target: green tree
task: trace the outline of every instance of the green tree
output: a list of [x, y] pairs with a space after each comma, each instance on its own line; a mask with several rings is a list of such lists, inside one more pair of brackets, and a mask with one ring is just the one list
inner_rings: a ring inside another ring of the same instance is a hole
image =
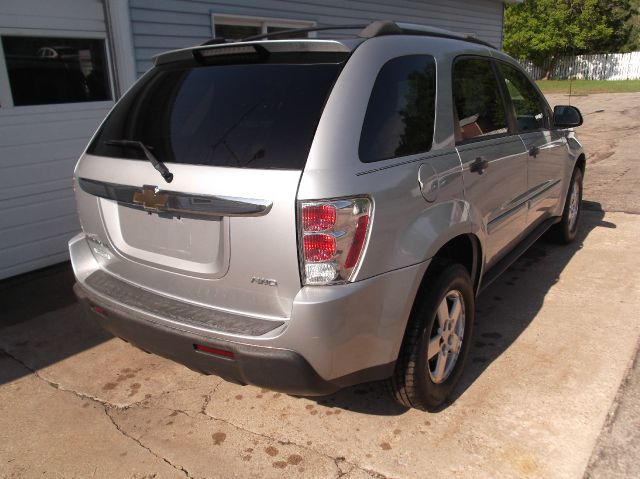
[[633, 27], [629, 21], [632, 15], [631, 0], [526, 0], [522, 3], [509, 5], [505, 11], [503, 48], [515, 57], [529, 59], [536, 65], [544, 69], [544, 78], [546, 78], [560, 56], [568, 54], [579, 54], [620, 51], [629, 39]]
[[640, 51], [640, 0], [631, 0], [631, 16], [627, 23], [631, 31], [628, 39], [626, 43], [622, 48], [622, 52], [627, 52]]

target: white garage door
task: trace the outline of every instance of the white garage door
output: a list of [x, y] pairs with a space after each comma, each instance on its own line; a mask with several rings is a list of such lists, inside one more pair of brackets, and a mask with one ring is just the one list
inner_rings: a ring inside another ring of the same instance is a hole
[[72, 178], [74, 165], [96, 127], [112, 105], [114, 96], [105, 25], [103, 5], [99, 0], [0, 0], [0, 279], [67, 260], [67, 241], [79, 228], [73, 197]]

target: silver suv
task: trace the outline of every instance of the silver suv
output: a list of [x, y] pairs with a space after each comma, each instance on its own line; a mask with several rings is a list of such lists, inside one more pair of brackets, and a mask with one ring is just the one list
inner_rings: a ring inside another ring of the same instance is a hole
[[427, 409], [442, 406], [459, 378], [471, 345], [475, 296], [551, 226], [555, 237], [565, 243], [576, 238], [586, 157], [572, 129], [583, 121], [573, 106], [551, 108], [515, 60], [478, 40], [434, 28], [377, 21], [350, 36], [356, 26], [340, 27], [338, 39], [277, 39], [287, 31], [228, 44], [218, 41], [157, 56], [154, 66], [121, 99], [106, 118], [77, 164], [74, 177], [82, 231], [68, 244], [77, 281], [75, 292], [103, 327], [140, 348], [238, 383], [251, 384], [299, 395], [323, 395], [360, 382], [388, 379], [395, 398], [405, 406]]

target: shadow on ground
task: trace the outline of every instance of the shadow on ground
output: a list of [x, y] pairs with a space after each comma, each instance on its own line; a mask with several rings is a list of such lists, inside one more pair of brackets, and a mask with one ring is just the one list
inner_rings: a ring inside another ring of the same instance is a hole
[[[585, 240], [593, 229], [598, 227], [616, 228], [615, 224], [603, 220], [604, 212], [599, 203], [584, 201], [579, 233], [575, 242], [567, 246], [556, 245], [546, 237], [540, 239], [499, 278], [481, 294], [476, 303], [476, 319], [473, 344], [464, 373], [448, 404], [443, 409], [458, 399], [498, 357], [504, 353], [536, 317], [550, 288], [557, 283], [563, 270], [577, 251], [581, 249]], [[388, 396], [383, 383], [372, 383], [348, 388], [326, 397], [316, 399], [319, 403], [372, 415], [399, 415], [407, 411]]]
[[[72, 292], [73, 274], [68, 262], [32, 273], [0, 282], [0, 351], [18, 359], [30, 369], [37, 370], [67, 358], [109, 340], [112, 336], [85, 318]], [[510, 268], [478, 298], [474, 342], [462, 380], [454, 392], [451, 402], [458, 398], [476, 381], [489, 365], [508, 349], [536, 317], [550, 288], [559, 280], [561, 273], [593, 229], [598, 227], [615, 228], [614, 224], [603, 220], [604, 214], [599, 203], [585, 201], [579, 236], [573, 244], [566, 246], [555, 245], [543, 238], [537, 242]], [[313, 399], [320, 404], [373, 415], [401, 415], [407, 410], [390, 399], [382, 383], [369, 383], [348, 388], [332, 395]], [[13, 373], [1, 375], [0, 384], [16, 379], [28, 371], [16, 367]], [[37, 330], [37, 339], [30, 342], [28, 333]]]
[[[40, 369], [91, 348], [112, 338], [110, 334], [104, 331], [92, 322], [87, 321], [80, 306], [76, 301], [72, 288], [75, 281], [70, 264], [67, 262], [5, 280], [0, 282], [0, 355], [5, 354], [15, 358], [29, 369], [34, 370]], [[12, 368], [0, 375], [0, 384], [12, 381], [28, 373], [26, 368]]]

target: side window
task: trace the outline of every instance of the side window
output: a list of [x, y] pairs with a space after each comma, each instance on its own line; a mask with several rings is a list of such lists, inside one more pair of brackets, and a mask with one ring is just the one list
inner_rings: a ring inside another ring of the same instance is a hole
[[361, 161], [366, 163], [429, 151], [433, 141], [436, 89], [436, 67], [434, 58], [427, 55], [407, 55], [390, 60], [381, 69], [376, 79], [368, 105], [363, 125], [359, 146], [359, 154]]
[[489, 60], [471, 58], [456, 61], [453, 68], [453, 88], [454, 102], [459, 130], [457, 139], [462, 141], [484, 136], [502, 134], [508, 131], [507, 119], [503, 99], [493, 69]]
[[508, 92], [512, 102], [516, 115], [518, 130], [522, 132], [527, 131], [535, 130], [548, 127], [545, 111], [545, 103], [529, 80], [523, 73], [512, 67], [501, 63], [499, 67], [504, 77]]

